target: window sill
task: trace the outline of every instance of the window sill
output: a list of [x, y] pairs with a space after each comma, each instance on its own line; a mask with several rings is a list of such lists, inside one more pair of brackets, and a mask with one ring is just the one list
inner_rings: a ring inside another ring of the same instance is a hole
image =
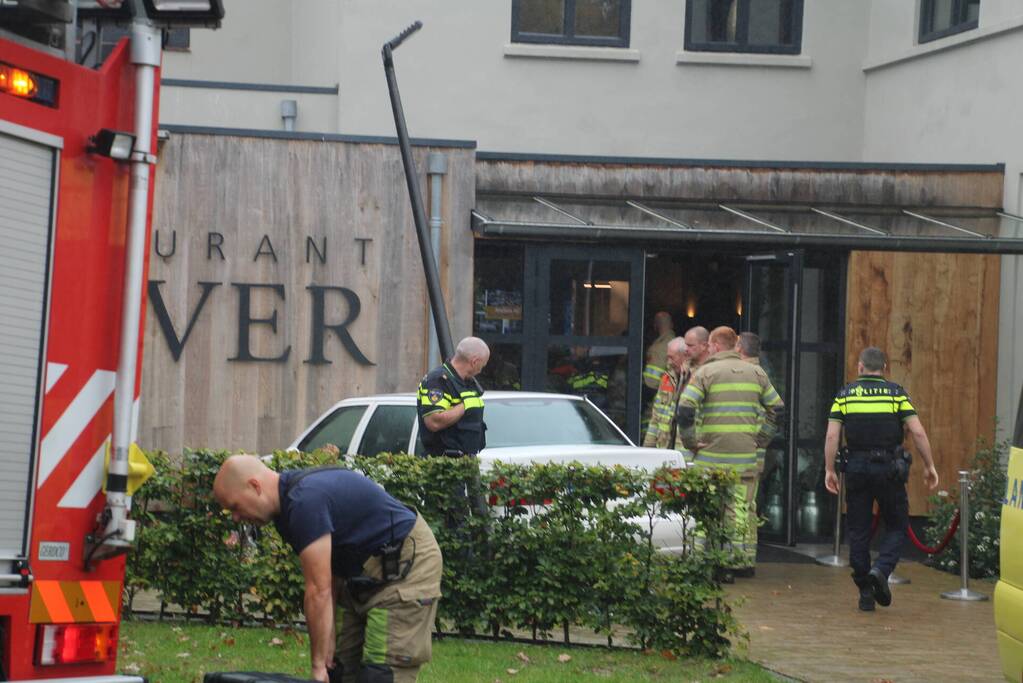
[[969, 30], [915, 45], [904, 52], [867, 61], [861, 69], [865, 72], [869, 72], [939, 52], [970, 44], [1023, 28], [1023, 17], [1019, 17], [996, 25]]
[[637, 49], [582, 46], [552, 45], [514, 43], [504, 45], [504, 56], [514, 58], [565, 59], [569, 60], [610, 61], [638, 63], [641, 57], [641, 52]]
[[695, 64], [731, 66], [795, 68], [808, 69], [812, 67], [812, 58], [807, 55], [794, 55], [751, 53], [708, 52], [686, 51], [682, 50], [676, 53], [676, 64]]

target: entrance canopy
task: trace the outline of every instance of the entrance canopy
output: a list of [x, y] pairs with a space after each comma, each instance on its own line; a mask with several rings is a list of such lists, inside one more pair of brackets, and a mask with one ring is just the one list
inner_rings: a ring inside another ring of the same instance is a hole
[[1023, 217], [990, 209], [953, 207], [830, 206], [826, 205], [718, 203], [647, 201], [641, 198], [587, 199], [563, 195], [478, 194], [471, 225], [477, 235], [581, 241], [662, 242], [748, 246], [776, 249], [808, 247], [865, 250], [999, 254], [1023, 254]]

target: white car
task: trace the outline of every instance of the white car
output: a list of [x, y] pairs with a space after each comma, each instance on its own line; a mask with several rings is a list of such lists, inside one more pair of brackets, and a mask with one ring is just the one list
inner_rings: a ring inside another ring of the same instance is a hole
[[[490, 391], [485, 394], [486, 447], [479, 455], [482, 469], [497, 460], [506, 463], [546, 462], [578, 462], [588, 465], [620, 465], [652, 472], [663, 465], [679, 468], [687, 467], [679, 451], [638, 447], [598, 408], [582, 397], [560, 394], [506, 391]], [[415, 395], [408, 393], [352, 398], [340, 401], [318, 418], [289, 446], [289, 450], [311, 451], [328, 444], [336, 445], [343, 454], [375, 455], [383, 452], [425, 454], [418, 434]], [[654, 520], [654, 544], [664, 552], [681, 552], [682, 522], [676, 518]], [[636, 521], [644, 526], [650, 522], [644, 519]]]

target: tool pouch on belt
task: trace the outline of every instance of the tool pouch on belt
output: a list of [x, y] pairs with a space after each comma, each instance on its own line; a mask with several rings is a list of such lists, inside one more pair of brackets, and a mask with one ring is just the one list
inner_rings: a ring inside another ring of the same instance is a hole
[[403, 579], [408, 575], [414, 562], [414, 553], [411, 559], [401, 562], [401, 555], [405, 539], [398, 541], [393, 541], [381, 547], [379, 554], [381, 579], [363, 574], [351, 577], [346, 580], [346, 585], [349, 591], [356, 600], [364, 602], [374, 593], [389, 583]]
[[906, 483], [909, 477], [909, 473], [912, 461], [911, 453], [906, 450], [901, 446], [895, 449], [892, 461], [892, 465], [891, 474], [892, 480], [898, 483]]

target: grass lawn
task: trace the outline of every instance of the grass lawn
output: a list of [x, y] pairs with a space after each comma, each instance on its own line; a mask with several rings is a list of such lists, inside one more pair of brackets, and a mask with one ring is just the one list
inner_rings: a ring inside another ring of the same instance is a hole
[[[419, 681], [441, 683], [476, 682], [529, 683], [592, 680], [634, 683], [638, 680], [671, 681], [738, 681], [758, 683], [778, 680], [759, 667], [746, 661], [669, 660], [659, 655], [646, 655], [638, 652], [550, 646], [538, 646], [445, 638], [434, 642], [433, 661], [421, 670]], [[308, 645], [305, 633], [258, 628], [234, 629], [175, 623], [127, 621], [122, 622], [118, 672], [145, 675], [153, 683], [201, 683], [204, 672], [212, 671], [256, 671], [279, 672], [299, 676], [308, 675]]]

